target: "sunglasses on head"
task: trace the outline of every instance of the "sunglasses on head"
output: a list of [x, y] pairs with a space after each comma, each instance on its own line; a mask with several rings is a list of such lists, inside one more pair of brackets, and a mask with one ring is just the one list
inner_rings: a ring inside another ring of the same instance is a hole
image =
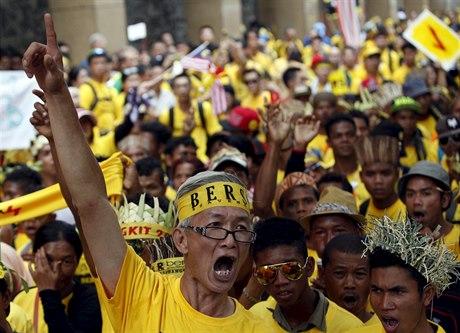
[[276, 278], [278, 270], [289, 280], [293, 281], [298, 280], [302, 277], [305, 268], [307, 266], [308, 256], [303, 266], [297, 261], [293, 261], [276, 264], [262, 266], [258, 268], [255, 273], [257, 279], [259, 283], [265, 286], [271, 284]]
[[458, 134], [449, 135], [444, 137], [439, 138], [439, 142], [441, 145], [445, 145], [447, 144], [451, 141], [452, 142], [459, 143], [460, 141], [460, 133], [456, 133]]

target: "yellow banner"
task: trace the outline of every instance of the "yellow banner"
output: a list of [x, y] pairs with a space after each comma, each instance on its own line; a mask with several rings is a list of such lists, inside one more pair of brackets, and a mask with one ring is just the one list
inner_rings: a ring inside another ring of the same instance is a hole
[[199, 213], [204, 210], [214, 207], [228, 206], [241, 208], [245, 210], [249, 213], [250, 209], [246, 188], [234, 183], [226, 182], [216, 182], [214, 183], [206, 184], [188, 193], [179, 199], [177, 207], [178, 209], [179, 222], [181, 222], [187, 218]]
[[125, 240], [144, 239], [154, 239], [168, 236], [172, 233], [172, 229], [166, 227], [156, 223], [142, 222], [129, 222], [120, 224], [121, 231]]
[[444, 70], [448, 71], [454, 67], [460, 55], [460, 37], [441, 20], [427, 9], [425, 9], [403, 33], [403, 37], [423, 52], [428, 57], [432, 60], [439, 62]]
[[[61, 193], [59, 183], [36, 192], [7, 201], [0, 203], [0, 226], [19, 222], [47, 214], [66, 207], [68, 207]], [[108, 159], [100, 163], [101, 168], [104, 175], [108, 197], [113, 196], [121, 196], [123, 187], [123, 165], [120, 158], [123, 155], [119, 152], [114, 154]]]

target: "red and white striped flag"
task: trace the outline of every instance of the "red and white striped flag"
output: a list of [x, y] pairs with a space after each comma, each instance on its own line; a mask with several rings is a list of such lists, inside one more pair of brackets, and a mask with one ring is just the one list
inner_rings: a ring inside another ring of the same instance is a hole
[[361, 46], [360, 31], [360, 25], [356, 7], [356, 0], [337, 0], [337, 11], [339, 19], [340, 25], [346, 44], [351, 46], [357, 49]]
[[216, 78], [211, 88], [211, 100], [212, 104], [213, 112], [215, 115], [219, 115], [225, 112], [227, 108], [227, 104], [225, 91], [222, 84], [218, 78]]
[[184, 69], [192, 69], [201, 72], [208, 72], [211, 66], [211, 61], [207, 59], [199, 57], [195, 57], [185, 56], [180, 61]]

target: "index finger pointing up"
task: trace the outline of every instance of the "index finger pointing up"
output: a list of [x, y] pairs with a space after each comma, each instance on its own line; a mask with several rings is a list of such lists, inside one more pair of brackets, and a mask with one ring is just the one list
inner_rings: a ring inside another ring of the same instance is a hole
[[46, 13], [44, 17], [46, 33], [47, 41], [47, 47], [51, 48], [56, 49], [58, 48], [57, 39], [56, 33], [54, 29], [54, 24], [51, 15], [52, 14]]

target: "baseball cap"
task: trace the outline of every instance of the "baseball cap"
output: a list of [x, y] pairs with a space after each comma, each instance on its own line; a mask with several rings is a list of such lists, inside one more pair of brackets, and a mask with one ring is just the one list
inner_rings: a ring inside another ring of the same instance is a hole
[[429, 178], [432, 180], [444, 191], [451, 192], [450, 182], [448, 173], [444, 170], [440, 164], [429, 161], [418, 161], [408, 172], [408, 173], [401, 177], [398, 183], [398, 194], [400, 198], [404, 203], [405, 199], [405, 192], [409, 179], [415, 176], [421, 176]]
[[107, 52], [104, 49], [100, 48], [94, 48], [96, 49], [92, 49], [87, 57], [87, 61], [90, 62], [92, 58], [97, 57], [104, 57], [108, 60], [109, 60], [109, 56]]
[[248, 162], [246, 156], [237, 149], [231, 146], [224, 144], [224, 147], [219, 150], [211, 159], [209, 165], [209, 170], [214, 171], [220, 171], [218, 168], [224, 164], [224, 163], [229, 162], [237, 165], [248, 172]]
[[419, 113], [420, 111], [420, 104], [413, 99], [413, 98], [405, 96], [395, 98], [392, 103], [391, 112], [394, 114], [398, 112], [404, 110], [408, 110], [416, 112], [414, 113]]
[[[228, 119], [226, 124], [224, 123], [224, 128], [231, 130], [236, 130], [246, 132], [251, 132], [259, 130], [260, 119], [259, 114], [253, 109], [241, 106], [237, 106], [231, 111]], [[226, 127], [225, 125], [230, 125]]]
[[460, 133], [460, 119], [454, 116], [450, 115], [439, 119], [436, 125], [436, 129], [439, 138], [446, 137], [456, 133]]
[[379, 48], [378, 47], [374, 45], [371, 45], [367, 47], [362, 51], [362, 55], [363, 59], [365, 59], [371, 56], [376, 55], [381, 55], [381, 52]]
[[81, 108], [77, 108], [76, 110], [78, 115], [78, 119], [80, 120], [85, 117], [89, 118], [94, 127], [95, 126], [97, 125], [97, 119], [95, 115], [91, 111]]

